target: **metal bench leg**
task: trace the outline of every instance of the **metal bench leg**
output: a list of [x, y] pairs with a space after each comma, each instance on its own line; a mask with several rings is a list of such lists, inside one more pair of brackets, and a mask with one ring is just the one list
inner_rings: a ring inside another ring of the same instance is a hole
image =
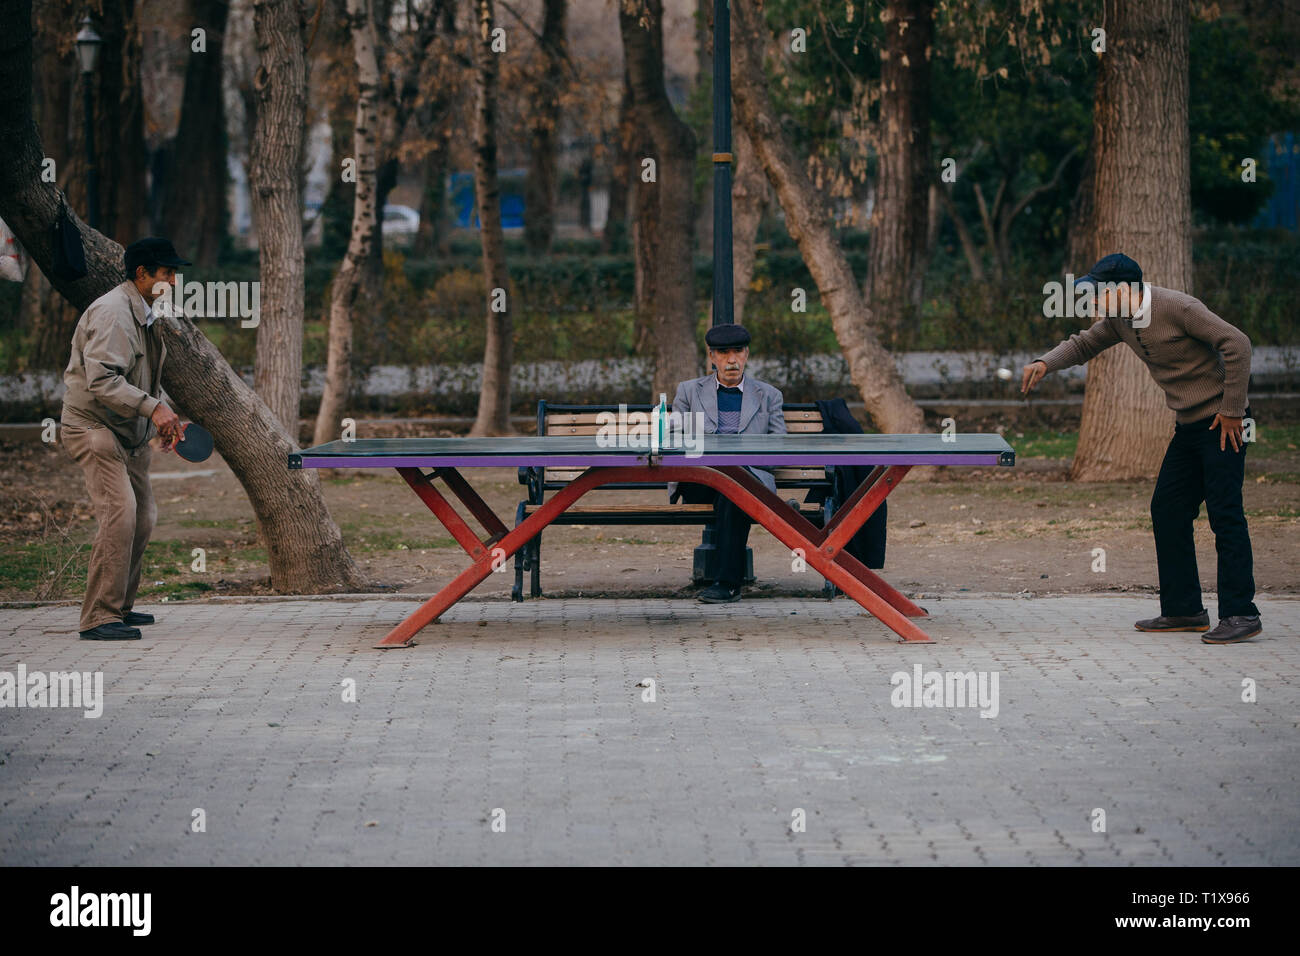
[[530, 571], [530, 593], [533, 598], [542, 597], [542, 590], [540, 582], [540, 550], [541, 534], [539, 533], [525, 548], [530, 551], [528, 562]]
[[[512, 601], [523, 602], [523, 584], [524, 556], [528, 548], [524, 547], [514, 554], [514, 571], [515, 577], [511, 592]], [[516, 517], [516, 527], [521, 524], [526, 515], [525, 509], [526, 503], [522, 502], [517, 506]]]

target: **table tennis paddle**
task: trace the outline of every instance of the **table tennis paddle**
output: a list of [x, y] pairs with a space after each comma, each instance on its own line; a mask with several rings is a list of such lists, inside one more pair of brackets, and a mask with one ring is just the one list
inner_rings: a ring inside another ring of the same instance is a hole
[[191, 462], [203, 462], [211, 455], [214, 445], [212, 435], [206, 429], [194, 422], [190, 422], [185, 425], [183, 437], [175, 446], [174, 450], [180, 457]]

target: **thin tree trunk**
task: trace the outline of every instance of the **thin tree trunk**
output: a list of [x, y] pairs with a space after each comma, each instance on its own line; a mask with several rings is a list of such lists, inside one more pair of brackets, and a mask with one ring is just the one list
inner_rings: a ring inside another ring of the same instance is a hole
[[565, 32], [567, 0], [543, 0], [544, 15], [540, 43], [543, 62], [541, 78], [533, 87], [529, 126], [530, 144], [530, 162], [525, 187], [525, 217], [524, 234], [526, 246], [531, 255], [540, 255], [549, 252], [555, 231], [554, 212], [557, 184], [557, 154], [560, 118], [560, 98], [563, 81], [566, 43]]
[[372, 299], [373, 285], [368, 279], [367, 265], [377, 228], [376, 186], [377, 182], [377, 117], [376, 100], [380, 77], [376, 54], [375, 31], [367, 0], [347, 0], [346, 16], [352, 37], [358, 84], [353, 144], [356, 173], [352, 227], [348, 248], [331, 287], [328, 356], [323, 394], [315, 425], [314, 443], [318, 445], [338, 438], [343, 411], [351, 393], [351, 364], [354, 309], [367, 307]]
[[297, 441], [302, 368], [304, 285], [303, 211], [300, 176], [303, 163], [305, 133], [306, 79], [304, 22], [299, 0], [254, 0], [254, 20], [260, 63], [254, 82], [257, 109], [251, 154], [250, 189], [253, 215], [258, 231], [262, 311], [257, 332], [254, 379], [256, 391], [290, 436]]
[[190, 24], [206, 31], [206, 52], [189, 51], [179, 121], [175, 137], [168, 150], [162, 185], [161, 231], [198, 266], [214, 267], [227, 229], [227, 184], [225, 119], [222, 85], [223, 47], [229, 0], [189, 0]]
[[[212, 433], [216, 448], [246, 490], [267, 548], [273, 587], [282, 592], [302, 593], [365, 588], [366, 582], [347, 551], [322, 499], [318, 476], [310, 470], [289, 471], [286, 458], [297, 444], [189, 319], [181, 316], [162, 320], [169, 355], [163, 369], [162, 387], [181, 410]], [[49, 275], [53, 257], [51, 231], [60, 206], [59, 189], [39, 179], [44, 152], [31, 110], [31, 0], [0, 0], [0, 141], [6, 144], [8, 161], [0, 164], [0, 217], [11, 226], [39, 269]], [[121, 281], [123, 247], [80, 222], [72, 212], [84, 241], [88, 275], [75, 281], [53, 280], [54, 287], [80, 311]]]
[[[57, 178], [74, 209], [85, 209], [86, 175], [80, 115], [72, 110], [81, 108], [74, 53], [62, 49], [67, 24], [74, 22], [76, 10], [70, 0], [37, 0], [33, 20], [33, 113], [38, 129], [47, 131], [46, 156], [54, 160]], [[71, 338], [80, 313], [56, 292], [40, 269], [29, 269], [20, 300], [19, 324], [26, 336], [26, 368], [35, 371], [65, 368], [69, 359]], [[74, 89], [79, 93], [74, 101]]]
[[103, 44], [96, 76], [95, 131], [100, 203], [100, 230], [124, 245], [141, 237], [148, 228], [146, 173], [148, 166], [144, 137], [144, 108], [140, 77], [141, 46], [140, 14], [136, 0], [102, 3], [102, 16], [98, 21]]
[[763, 166], [753, 145], [743, 128], [734, 130], [733, 137], [736, 159], [735, 178], [732, 191], [733, 209], [733, 272], [734, 280], [733, 311], [735, 324], [743, 324], [744, 309], [753, 276], [756, 257], [756, 240], [759, 227], [770, 198], [770, 192]]
[[486, 288], [486, 338], [483, 373], [477, 416], [470, 434], [476, 436], [505, 435], [513, 433], [509, 420], [513, 350], [513, 326], [501, 215], [497, 165], [497, 114], [498, 54], [491, 49], [494, 25], [494, 0], [476, 0], [475, 7], [478, 29], [474, 44], [477, 90], [475, 129], [475, 184], [481, 236], [483, 271]]
[[609, 207], [602, 238], [602, 251], [608, 253], [618, 247], [627, 234], [629, 197], [640, 177], [634, 163], [635, 123], [635, 111], [630, 84], [625, 67], [623, 92], [615, 135], [616, 139], [609, 190]]
[[918, 433], [924, 430], [923, 412], [908, 395], [895, 362], [872, 331], [870, 311], [862, 297], [854, 275], [832, 232], [833, 219], [822, 195], [812, 186], [803, 164], [786, 137], [767, 92], [767, 83], [763, 68], [766, 31], [761, 29], [761, 15], [750, 0], [734, 0], [732, 6], [733, 44], [733, 90], [737, 115], [756, 149], [784, 211], [789, 232], [796, 241], [805, 262], [816, 281], [847, 363], [851, 378], [872, 418], [883, 431], [897, 433]]
[[[1188, 86], [1189, 10], [1183, 0], [1104, 0], [1108, 42], [1100, 66], [1095, 96], [1093, 143], [1094, 184], [1093, 188], [1094, 226], [1085, 260], [1089, 263], [1104, 254], [1121, 251], [1135, 259], [1142, 268], [1146, 282], [1189, 292], [1192, 284]], [[1173, 415], [1143, 362], [1125, 345], [1117, 345], [1089, 362], [1079, 441], [1071, 472], [1072, 479], [1086, 481], [1146, 478], [1156, 475], [1172, 430]]]
[[878, 171], [870, 235], [869, 268], [864, 294], [876, 318], [877, 327], [892, 341], [917, 318], [913, 304], [920, 301], [928, 212], [930, 173], [930, 48], [933, 36], [934, 0], [889, 0], [883, 13], [885, 43], [882, 58], [881, 94], [877, 141]]
[[654, 301], [652, 327], [655, 366], [651, 395], [672, 394], [679, 382], [696, 376], [700, 363], [695, 337], [694, 284], [694, 167], [696, 139], [689, 126], [680, 119], [669, 101], [664, 83], [662, 24], [663, 0], [626, 0], [620, 6], [619, 18], [627, 69], [639, 124], [653, 137], [656, 166], [655, 182], [638, 184], [638, 189], [649, 189], [656, 194], [658, 215], [653, 234], [638, 221], [637, 234], [644, 246], [638, 250], [637, 263], [654, 269]]

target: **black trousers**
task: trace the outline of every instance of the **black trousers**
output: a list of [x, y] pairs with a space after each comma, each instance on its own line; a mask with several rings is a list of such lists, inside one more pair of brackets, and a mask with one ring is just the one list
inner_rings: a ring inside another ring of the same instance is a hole
[[691, 504], [712, 504], [714, 508], [715, 545], [718, 558], [718, 574], [716, 583], [739, 589], [745, 577], [745, 554], [752, 518], [724, 495], [707, 486], [694, 483], [680, 483], [677, 489], [683, 502]]
[[1220, 429], [1210, 430], [1211, 418], [1177, 426], [1161, 467], [1151, 502], [1151, 511], [1158, 564], [1162, 616], [1192, 616], [1203, 611], [1192, 525], [1204, 501], [1217, 548], [1218, 618], [1259, 615], [1254, 600], [1253, 558], [1242, 498], [1246, 444], [1234, 453], [1230, 445], [1220, 451]]

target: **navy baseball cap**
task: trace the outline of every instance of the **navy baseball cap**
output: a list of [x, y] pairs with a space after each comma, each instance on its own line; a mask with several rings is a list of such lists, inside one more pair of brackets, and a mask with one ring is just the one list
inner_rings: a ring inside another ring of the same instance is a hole
[[750, 345], [751, 339], [750, 334], [742, 325], [731, 323], [712, 326], [705, 335], [705, 342], [708, 347], [714, 349], [739, 348]]
[[1142, 282], [1142, 270], [1136, 261], [1120, 252], [1104, 256], [1096, 262], [1087, 274], [1076, 279], [1074, 283], [1076, 287], [1086, 284], [1127, 283]]
[[145, 237], [127, 246], [124, 252], [124, 267], [128, 277], [134, 277], [136, 268], [143, 265], [150, 274], [160, 266], [176, 267], [192, 265], [191, 261], [183, 259], [179, 256], [170, 240], [159, 237]]

